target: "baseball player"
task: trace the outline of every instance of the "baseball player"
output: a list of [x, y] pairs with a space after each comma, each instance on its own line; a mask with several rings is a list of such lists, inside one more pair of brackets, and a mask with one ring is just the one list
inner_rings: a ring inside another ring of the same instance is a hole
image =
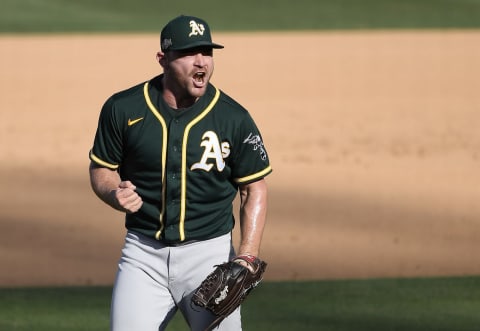
[[[93, 146], [90, 152], [90, 176], [92, 188], [98, 197], [113, 208], [126, 213], [125, 224], [127, 231], [113, 291], [111, 311], [111, 330], [118, 331], [140, 330], [145, 331], [164, 330], [178, 309], [183, 314], [191, 330], [203, 330], [216, 318], [209, 311], [191, 304], [192, 294], [206, 276], [219, 264], [233, 259], [248, 267], [248, 261], [258, 256], [266, 217], [267, 193], [265, 178], [272, 171], [261, 135], [251, 116], [240, 104], [210, 83], [214, 68], [213, 51], [224, 47], [212, 42], [210, 28], [204, 20], [191, 16], [179, 16], [170, 21], [161, 31], [160, 50], [157, 54], [157, 59], [164, 72], [159, 76], [111, 96], [103, 105]], [[232, 244], [231, 233], [235, 222], [231, 205], [238, 191], [240, 195], [240, 243], [236, 255]], [[216, 328], [219, 330], [241, 330], [240, 310], [238, 308]]]

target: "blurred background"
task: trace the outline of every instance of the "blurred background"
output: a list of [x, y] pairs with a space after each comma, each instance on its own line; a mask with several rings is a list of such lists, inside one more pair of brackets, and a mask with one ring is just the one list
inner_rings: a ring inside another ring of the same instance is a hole
[[2, 0], [0, 23], [0, 184], [0, 287], [35, 285], [111, 285], [124, 236], [123, 217], [98, 200], [90, 189], [88, 177], [88, 152], [92, 143], [101, 106], [108, 96], [161, 73], [155, 59], [161, 26], [179, 14], [191, 14], [207, 19], [213, 31], [213, 38], [227, 48], [215, 53], [216, 68], [213, 83], [238, 100], [250, 111], [261, 129], [275, 171], [269, 178], [269, 216], [261, 254], [269, 263], [268, 280], [312, 280], [348, 278], [479, 275], [480, 263], [476, 253], [480, 247], [480, 173], [480, 97], [477, 90], [480, 85], [480, 1], [377, 0], [361, 1], [247, 1], [226, 3], [218, 0], [192, 1], [49, 0], [25, 1]]

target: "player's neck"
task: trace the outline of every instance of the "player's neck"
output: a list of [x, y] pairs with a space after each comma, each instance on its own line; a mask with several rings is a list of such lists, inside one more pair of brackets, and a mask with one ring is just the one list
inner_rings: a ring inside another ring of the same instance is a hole
[[176, 89], [165, 82], [165, 77], [162, 81], [163, 90], [162, 95], [164, 100], [169, 107], [175, 110], [179, 109], [183, 109], [191, 107], [199, 98], [195, 96], [190, 95], [188, 92], [180, 90], [181, 89]]
[[184, 96], [184, 97], [176, 95], [169, 90], [164, 90], [163, 93], [163, 98], [167, 105], [171, 108], [176, 110], [177, 109], [182, 109], [191, 107], [198, 99], [198, 98], [191, 96]]

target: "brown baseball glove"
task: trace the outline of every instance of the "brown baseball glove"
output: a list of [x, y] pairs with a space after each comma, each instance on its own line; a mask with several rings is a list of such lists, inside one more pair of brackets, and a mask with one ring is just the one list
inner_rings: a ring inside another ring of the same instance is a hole
[[[210, 274], [207, 277], [195, 291], [192, 298], [192, 302], [198, 306], [209, 310], [218, 317], [207, 330], [209, 330], [218, 324], [238, 307], [245, 299], [252, 289], [258, 285], [262, 279], [267, 263], [254, 256], [247, 255], [245, 256], [239, 256], [230, 261], [216, 266], [215, 270]], [[248, 267], [242, 266], [241, 261], [248, 262]]]

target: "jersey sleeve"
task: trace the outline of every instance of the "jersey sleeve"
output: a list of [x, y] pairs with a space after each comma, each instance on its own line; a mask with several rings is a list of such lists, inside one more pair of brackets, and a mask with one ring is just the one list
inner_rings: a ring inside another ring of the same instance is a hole
[[90, 160], [100, 166], [106, 167], [113, 170], [118, 169], [122, 158], [122, 131], [119, 125], [120, 121], [117, 117], [118, 115], [115, 111], [115, 103], [113, 98], [109, 98], [104, 104], [101, 111], [93, 146], [89, 154]]
[[264, 145], [262, 137], [256, 125], [250, 115], [247, 113], [239, 128], [238, 129], [236, 137], [236, 145], [234, 148], [234, 153], [232, 171], [233, 180], [238, 184], [247, 184], [263, 178], [272, 172], [272, 170], [266, 148]]

